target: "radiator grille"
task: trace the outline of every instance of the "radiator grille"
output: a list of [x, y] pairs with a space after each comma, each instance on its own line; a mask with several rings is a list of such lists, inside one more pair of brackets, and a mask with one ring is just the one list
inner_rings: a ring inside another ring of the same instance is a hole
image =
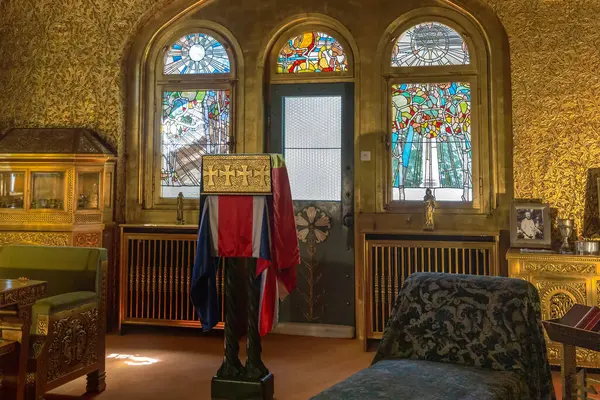
[[[165, 234], [125, 234], [123, 238], [124, 254], [122, 266], [121, 292], [122, 296], [121, 309], [121, 322], [130, 323], [195, 327], [201, 327], [200, 323], [190, 299], [190, 286], [197, 245], [197, 235], [181, 234], [177, 235]], [[223, 268], [217, 268], [217, 295], [223, 302]]]
[[367, 241], [367, 255], [369, 275], [369, 294], [370, 314], [367, 319], [370, 327], [368, 337], [376, 339], [381, 338], [385, 325], [389, 318], [394, 303], [406, 278], [411, 274], [417, 272], [438, 272], [483, 275], [497, 275], [497, 242], [435, 242], [385, 241]]

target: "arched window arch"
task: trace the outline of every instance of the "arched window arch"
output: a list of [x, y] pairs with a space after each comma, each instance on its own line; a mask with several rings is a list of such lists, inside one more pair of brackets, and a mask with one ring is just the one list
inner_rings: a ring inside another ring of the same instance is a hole
[[462, 36], [453, 29], [439, 22], [432, 21], [414, 25], [402, 33], [399, 38], [395, 41], [392, 52], [391, 67], [411, 67], [434, 66], [469, 65], [470, 63], [468, 46]]
[[285, 31], [274, 44], [270, 56], [269, 80], [274, 83], [298, 82], [302, 81], [306, 83], [329, 80], [330, 81], [347, 82], [353, 80], [354, 72], [353, 67], [354, 59], [350, 44], [345, 39], [343, 35], [327, 26], [319, 24], [302, 24]]
[[305, 31], [288, 39], [280, 50], [277, 59], [277, 74], [314, 73], [344, 72], [348, 71], [348, 58], [343, 45], [334, 37], [326, 33], [317, 31]]
[[389, 168], [387, 187], [387, 208], [403, 208], [420, 207], [427, 190], [431, 189], [441, 209], [483, 212], [489, 207], [490, 185], [489, 169], [479, 162], [483, 156], [489, 154], [489, 140], [487, 128], [487, 75], [484, 67], [487, 59], [486, 48], [482, 39], [465, 19], [460, 18], [456, 20], [424, 15], [401, 24], [394, 30], [393, 39], [387, 47], [384, 63], [384, 74], [387, 79], [386, 90], [388, 98], [388, 124], [390, 131], [387, 141]]
[[156, 52], [154, 82], [154, 115], [150, 116], [153, 130], [150, 146], [153, 150], [149, 151], [153, 179], [151, 200], [154, 205], [173, 204], [180, 191], [188, 199], [198, 199], [201, 175], [201, 159], [203, 154], [229, 153], [234, 151], [235, 121], [233, 117], [235, 101], [235, 83], [237, 76], [236, 60], [229, 40], [215, 30], [199, 26], [182, 28], [164, 38], [160, 51]]

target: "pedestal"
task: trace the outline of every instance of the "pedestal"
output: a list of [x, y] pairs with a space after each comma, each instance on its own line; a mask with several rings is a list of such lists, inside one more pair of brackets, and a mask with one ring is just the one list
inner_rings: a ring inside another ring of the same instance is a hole
[[262, 379], [255, 381], [249, 381], [226, 379], [218, 378], [217, 376], [213, 377], [211, 384], [211, 396], [212, 400], [272, 400], [274, 395], [274, 375], [270, 373]]
[[247, 326], [247, 358], [245, 366], [242, 366], [239, 355], [238, 333], [234, 327], [241, 325], [238, 318], [236, 300], [240, 300], [236, 294], [236, 268], [241, 269], [241, 259], [237, 259], [237, 263], [230, 258], [225, 263], [225, 351], [223, 363], [211, 381], [211, 399], [216, 400], [273, 400], [274, 392], [274, 377], [265, 366], [261, 357], [261, 340], [258, 325], [260, 282], [256, 277], [256, 259], [247, 259], [247, 297], [248, 301]]

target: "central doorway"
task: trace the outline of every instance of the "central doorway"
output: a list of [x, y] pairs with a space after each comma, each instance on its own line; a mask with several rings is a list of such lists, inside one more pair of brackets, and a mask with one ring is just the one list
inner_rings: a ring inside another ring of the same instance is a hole
[[271, 86], [269, 114], [270, 125], [267, 151], [282, 153], [285, 158], [290, 181], [302, 261], [298, 268], [298, 287], [282, 304], [280, 310], [280, 322], [303, 322], [355, 326], [355, 295], [353, 230], [354, 112], [354, 83], [302, 83], [298, 84], [275, 84]]

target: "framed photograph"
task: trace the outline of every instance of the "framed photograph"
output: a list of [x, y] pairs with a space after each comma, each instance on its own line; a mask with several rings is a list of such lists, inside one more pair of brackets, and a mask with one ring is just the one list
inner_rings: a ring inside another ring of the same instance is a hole
[[511, 247], [524, 248], [551, 248], [551, 223], [549, 215], [549, 205], [546, 203], [524, 202], [514, 202], [511, 209], [511, 222], [510, 227]]

